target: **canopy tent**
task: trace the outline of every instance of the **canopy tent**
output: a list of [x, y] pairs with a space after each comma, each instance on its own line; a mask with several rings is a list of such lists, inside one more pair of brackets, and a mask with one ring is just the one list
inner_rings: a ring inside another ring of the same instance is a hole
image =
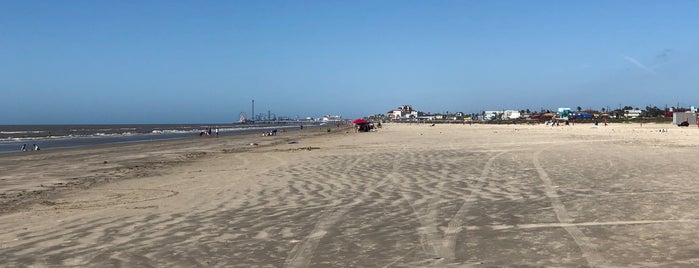
[[354, 124], [360, 125], [364, 124], [367, 124], [368, 122], [366, 120], [359, 118], [360, 119], [356, 119], [351, 122]]

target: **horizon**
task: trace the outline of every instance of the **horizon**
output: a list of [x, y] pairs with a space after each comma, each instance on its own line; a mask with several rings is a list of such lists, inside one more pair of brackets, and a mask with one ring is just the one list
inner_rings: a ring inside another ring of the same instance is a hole
[[[132, 123], [128, 122], [124, 123], [54, 123], [25, 124], [23, 123], [13, 124], [0, 124], [0, 126], [39, 126], [44, 125], [49, 126], [54, 125], [58, 126], [71, 125], [155, 125], [226, 125], [247, 124], [244, 122], [233, 121], [231, 122], [175, 122], [171, 123], [165, 122], [137, 123]], [[571, 107], [555, 107], [550, 106], [537, 109], [526, 108], [498, 109], [489, 109], [471, 112], [465, 112], [457, 110], [453, 111], [428, 111], [412, 108], [419, 112], [430, 114], [451, 114], [462, 113], [467, 115], [480, 114], [490, 111], [527, 111], [531, 114], [550, 112], [556, 113], [556, 109], [561, 108], [568, 108], [573, 112], [577, 112], [577, 106]], [[646, 111], [646, 107], [638, 107], [627, 105], [619, 105], [616, 107], [584, 107], [580, 106], [582, 112], [586, 112], [590, 111], [601, 112], [604, 110], [607, 112], [622, 110], [626, 110], [625, 108], [632, 107], [628, 110], [637, 110]], [[693, 105], [687, 106], [666, 106], [660, 107], [656, 105], [650, 104], [650, 108], [657, 108], [666, 111], [675, 109], [684, 110], [690, 110]], [[346, 117], [338, 114], [343, 120], [349, 120], [357, 118], [364, 118], [379, 115], [386, 115], [385, 111], [384, 113], [378, 113], [362, 115], [357, 117]], [[281, 115], [273, 115], [272, 121], [282, 118], [287, 118], [294, 120], [306, 121], [307, 117], [300, 117], [296, 119]], [[311, 117], [315, 122], [324, 116]], [[265, 121], [269, 119], [257, 119], [254, 121]], [[259, 116], [265, 113], [258, 113]]]
[[333, 2], [255, 1], [193, 2], [187, 1], [109, 2], [75, 1], [68, 2], [18, 1], [5, 3], [0, 13], [0, 89], [3, 93], [1, 125], [74, 124], [186, 124], [190, 122], [237, 122], [241, 111], [250, 117], [250, 100], [255, 99], [256, 111], [294, 118], [339, 115], [349, 119], [384, 113], [404, 103], [428, 112], [460, 111], [469, 114], [487, 110], [512, 110], [566, 107], [598, 108], [625, 106], [698, 106], [699, 64], [699, 21], [694, 14], [699, 8], [698, 1], [595, 1], [580, 3], [545, 0], [533, 2], [501, 1], [381, 1]]

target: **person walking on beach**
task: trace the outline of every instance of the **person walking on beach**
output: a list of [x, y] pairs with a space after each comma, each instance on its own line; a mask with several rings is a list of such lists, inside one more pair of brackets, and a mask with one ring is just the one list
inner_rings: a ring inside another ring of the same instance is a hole
[[24, 144], [22, 145], [20, 150], [23, 152], [26, 152], [27, 150], [27, 146], [28, 145]]
[[40, 149], [38, 145], [37, 144], [33, 144], [33, 150], [35, 151], [39, 151]]
[[218, 139], [219, 136], [219, 128], [216, 128], [215, 130], [215, 134]]

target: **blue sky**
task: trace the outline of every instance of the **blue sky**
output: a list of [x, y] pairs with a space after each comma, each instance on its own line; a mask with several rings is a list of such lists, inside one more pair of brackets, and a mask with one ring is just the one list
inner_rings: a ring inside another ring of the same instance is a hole
[[3, 1], [0, 10], [0, 124], [141, 123], [225, 123], [237, 121], [240, 112], [250, 113], [250, 101], [255, 98], [256, 111], [284, 116], [315, 117], [330, 114], [351, 118], [384, 112], [406, 103], [427, 112], [461, 111], [468, 113], [494, 109], [532, 109], [582, 106], [588, 108], [658, 105], [699, 105], [699, 1], [302, 1]]

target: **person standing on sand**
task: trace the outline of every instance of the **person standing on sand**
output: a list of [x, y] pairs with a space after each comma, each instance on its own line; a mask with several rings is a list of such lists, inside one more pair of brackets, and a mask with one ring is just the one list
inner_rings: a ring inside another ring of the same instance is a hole
[[27, 147], [26, 144], [24, 144], [22, 145], [20, 150], [23, 152], [26, 152], [27, 151]]
[[219, 136], [219, 128], [216, 128], [215, 130], [215, 134], [218, 139]]
[[38, 145], [37, 144], [33, 144], [33, 150], [35, 151], [39, 151], [40, 149]]

